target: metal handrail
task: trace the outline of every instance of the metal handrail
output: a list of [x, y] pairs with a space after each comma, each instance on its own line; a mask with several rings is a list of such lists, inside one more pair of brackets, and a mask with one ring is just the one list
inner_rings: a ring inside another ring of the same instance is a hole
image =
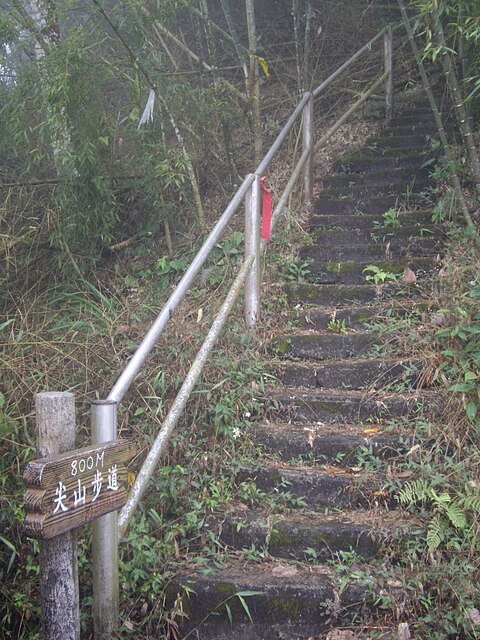
[[108, 395], [107, 400], [117, 402], [121, 401], [141, 369], [146, 359], [155, 345], [178, 305], [182, 302], [192, 283], [234, 215], [243, 201], [254, 180], [254, 175], [262, 175], [266, 170], [297, 120], [312, 95], [306, 92], [265, 156], [256, 169], [254, 174], [250, 174], [246, 177], [212, 230], [162, 310], [150, 328]]
[[117, 402], [121, 401], [140, 370], [178, 305], [182, 302], [192, 283], [242, 202], [253, 182], [253, 176], [249, 175], [244, 180], [222, 215], [212, 230], [178, 284], [162, 310], [147, 333], [107, 397], [107, 400]]
[[313, 100], [368, 49], [384, 36], [385, 71], [360, 98], [321, 139], [319, 143], [324, 143], [346, 119], [382, 82], [386, 82], [387, 118], [392, 94], [392, 29], [383, 29], [312, 92], [305, 93], [254, 173], [247, 175], [200, 249], [174, 291], [104, 401], [96, 401], [92, 407], [92, 441], [96, 444], [116, 439], [117, 403], [122, 400], [177, 307], [181, 303], [195, 278], [244, 199], [246, 211], [245, 238], [245, 259], [187, 375], [137, 476], [126, 503], [119, 514], [114, 512], [95, 521], [93, 543], [95, 556], [100, 561], [94, 570], [101, 575], [102, 580], [94, 578], [94, 585], [103, 585], [94, 590], [94, 634], [100, 638], [114, 630], [118, 616], [118, 541], [124, 536], [129, 522], [145, 491], [163, 452], [222, 329], [244, 285], [245, 287], [245, 316], [248, 327], [254, 327], [260, 312], [260, 258], [268, 243], [260, 240], [260, 178], [266, 170], [300, 116], [303, 115], [303, 151], [293, 170], [286, 186], [272, 215], [272, 229], [275, 227], [303, 170], [306, 204], [313, 204], [313, 154], [317, 147], [313, 141]]

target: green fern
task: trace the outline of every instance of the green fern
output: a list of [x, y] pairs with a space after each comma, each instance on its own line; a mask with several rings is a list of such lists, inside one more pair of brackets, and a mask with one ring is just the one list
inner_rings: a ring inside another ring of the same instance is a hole
[[402, 490], [398, 493], [398, 499], [401, 504], [412, 505], [418, 502], [424, 502], [432, 497], [431, 494], [431, 489], [424, 479], [418, 479], [413, 481], [406, 483]]
[[444, 538], [444, 533], [441, 518], [439, 514], [436, 514], [429, 524], [426, 537], [428, 549], [431, 554], [439, 547], [442, 542]]
[[451, 524], [456, 528], [461, 530], [465, 530], [467, 526], [467, 519], [465, 513], [463, 509], [459, 504], [454, 502], [446, 507], [445, 512]]
[[466, 495], [462, 496], [462, 504], [467, 510], [471, 510], [477, 513], [480, 513], [480, 491], [477, 490], [475, 493], [469, 493]]
[[446, 540], [452, 542], [454, 535], [454, 531], [465, 531], [468, 527], [467, 510], [480, 510], [480, 493], [473, 494], [454, 498], [446, 491], [439, 493], [423, 479], [418, 479], [406, 484], [404, 488], [399, 492], [398, 499], [401, 504], [410, 506], [419, 503], [431, 503], [433, 515], [428, 525], [426, 540], [428, 549], [431, 554]]

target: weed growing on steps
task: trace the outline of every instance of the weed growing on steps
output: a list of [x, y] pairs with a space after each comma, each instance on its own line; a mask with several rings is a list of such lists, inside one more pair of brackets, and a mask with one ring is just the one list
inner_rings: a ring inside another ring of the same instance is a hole
[[369, 265], [363, 269], [363, 273], [367, 274], [365, 277], [366, 281], [374, 283], [376, 285], [384, 284], [387, 282], [396, 282], [398, 279], [398, 274], [393, 273], [379, 267], [375, 265]]
[[400, 218], [400, 214], [397, 208], [389, 208], [382, 216], [383, 221], [380, 223], [374, 220], [373, 225], [376, 227], [385, 227], [391, 229], [396, 229], [400, 227], [402, 223]]

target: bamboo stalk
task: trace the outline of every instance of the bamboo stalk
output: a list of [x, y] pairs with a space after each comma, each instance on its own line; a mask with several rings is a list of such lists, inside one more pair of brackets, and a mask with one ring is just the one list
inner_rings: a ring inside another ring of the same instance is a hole
[[176, 138], [182, 150], [191, 186], [195, 204], [196, 214], [195, 216], [198, 224], [203, 230], [205, 227], [205, 221], [203, 207], [198, 183], [192, 161], [186, 147], [184, 139], [182, 134], [176, 123], [176, 122], [165, 101], [160, 95], [158, 95], [159, 101], [165, 111], [173, 129]]
[[231, 35], [231, 40], [233, 43], [239, 60], [242, 65], [244, 72], [245, 80], [247, 84], [248, 81], [248, 69], [246, 63], [246, 57], [244, 54], [244, 48], [240, 43], [235, 27], [235, 26], [231, 12], [231, 9], [229, 0], [220, 0], [221, 5], [227, 25]]
[[305, 12], [304, 50], [303, 55], [303, 78], [304, 90], [310, 90], [312, 81], [310, 69], [311, 65], [311, 42], [312, 30], [313, 10], [311, 0], [307, 0], [307, 6]]
[[437, 43], [441, 46], [442, 50], [440, 58], [453, 103], [463, 140], [468, 152], [470, 163], [470, 168], [474, 181], [477, 194], [480, 195], [480, 162], [473, 136], [473, 134], [465, 107], [464, 100], [455, 69], [453, 64], [451, 55], [448, 50], [442, 25], [439, 17], [437, 11], [433, 11], [432, 15], [434, 23], [434, 32]]
[[[201, 12], [196, 11], [195, 15], [199, 15], [203, 20], [205, 34], [208, 52], [214, 73], [214, 83], [215, 91], [218, 92], [218, 84], [219, 74], [217, 53], [217, 49], [213, 33], [212, 21], [209, 19], [208, 0], [200, 0]], [[231, 138], [231, 130], [229, 120], [220, 115], [224, 146], [227, 159], [231, 185], [233, 186], [238, 176], [238, 171], [235, 162], [232, 139]]]
[[229, 41], [235, 46], [238, 56], [241, 61], [243, 60], [242, 68], [245, 68], [244, 60], [248, 58], [249, 52], [244, 46], [218, 25], [209, 17], [208, 12], [203, 13], [203, 6], [204, 0], [200, 0], [202, 5], [202, 11], [200, 11], [194, 6], [190, 6], [189, 10], [203, 19], [207, 27], [214, 30]]
[[249, 99], [252, 103], [254, 143], [255, 166], [261, 161], [263, 154], [262, 132], [261, 127], [260, 95], [259, 66], [257, 52], [257, 43], [254, 0], [245, 0], [246, 4], [246, 14], [250, 54], [249, 71], [249, 84], [250, 90]]
[[468, 210], [458, 175], [455, 169], [452, 151], [445, 132], [441, 116], [423, 64], [422, 58], [414, 38], [403, 0], [398, 0], [399, 6], [412, 50], [421, 76], [425, 91], [427, 95], [434, 117], [447, 162], [447, 166], [449, 170], [453, 187], [458, 201], [468, 228], [474, 230], [475, 226]]
[[305, 90], [304, 84], [304, 80], [302, 76], [302, 67], [300, 57], [301, 57], [300, 50], [300, 43], [301, 33], [300, 22], [301, 24], [300, 15], [300, 9], [299, 4], [301, 0], [293, 0], [293, 5], [292, 9], [294, 25], [295, 58], [296, 59], [297, 79], [299, 93], [302, 94]]
[[[154, 19], [154, 29], [159, 31], [170, 40], [192, 60], [210, 74], [214, 73], [214, 69], [197, 55], [178, 38], [165, 27], [156, 19], [154, 17], [146, 7], [142, 7], [142, 13], [150, 19]], [[245, 98], [243, 93], [227, 80], [224, 78], [218, 78], [219, 81], [226, 86], [240, 99], [244, 102]], [[159, 36], [158, 32], [156, 31], [157, 36]]]

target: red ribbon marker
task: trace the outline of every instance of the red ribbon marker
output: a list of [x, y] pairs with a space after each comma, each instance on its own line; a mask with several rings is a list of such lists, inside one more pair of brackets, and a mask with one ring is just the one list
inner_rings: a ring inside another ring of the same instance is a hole
[[262, 215], [261, 238], [263, 240], [269, 240], [271, 236], [272, 205], [272, 194], [270, 189], [265, 185], [266, 177], [267, 176], [263, 176], [260, 180], [262, 191]]

